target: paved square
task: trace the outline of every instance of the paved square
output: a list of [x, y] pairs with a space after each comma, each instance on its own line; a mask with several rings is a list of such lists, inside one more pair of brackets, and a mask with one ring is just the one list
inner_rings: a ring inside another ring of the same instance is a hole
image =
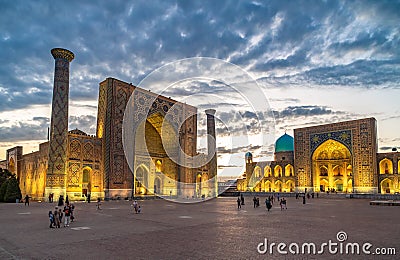
[[[369, 200], [359, 199], [340, 199], [328, 198], [310, 199], [304, 206], [301, 199], [288, 198], [288, 209], [283, 211], [275, 204], [270, 212], [266, 211], [263, 197], [260, 198], [260, 207], [254, 209], [251, 197], [246, 197], [246, 203], [241, 210], [237, 210], [236, 198], [220, 198], [196, 204], [179, 204], [161, 200], [153, 200], [139, 201], [144, 211], [140, 214], [134, 214], [130, 201], [116, 201], [102, 202], [102, 210], [96, 210], [96, 203], [76, 202], [76, 221], [71, 224], [69, 228], [49, 229], [48, 211], [54, 209], [55, 204], [32, 202], [29, 207], [22, 204], [0, 204], [0, 259], [268, 259], [272, 258], [293, 259], [398, 259], [400, 252], [399, 240], [400, 236], [400, 207], [374, 206], [369, 205]], [[267, 252], [263, 255], [258, 253], [257, 246], [267, 238], [269, 243], [298, 243], [313, 242], [318, 246], [329, 241], [338, 242], [336, 235], [340, 230], [347, 233], [347, 242], [369, 243], [373, 245], [372, 250], [376, 248], [396, 248], [397, 255], [385, 256], [348, 255], [342, 254], [331, 255], [326, 247], [323, 255], [280, 255], [275, 246], [272, 256]]]

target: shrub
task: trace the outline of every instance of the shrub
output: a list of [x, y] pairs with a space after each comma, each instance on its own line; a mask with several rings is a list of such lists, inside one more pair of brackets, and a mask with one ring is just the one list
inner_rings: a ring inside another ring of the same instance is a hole
[[4, 195], [4, 201], [7, 202], [15, 202], [17, 198], [18, 199], [21, 199], [22, 197], [21, 190], [20, 190], [18, 182], [15, 176], [12, 176], [7, 182], [7, 186], [6, 191]]
[[8, 180], [7, 180], [3, 182], [0, 187], [0, 202], [4, 202], [4, 195], [5, 195], [8, 183]]

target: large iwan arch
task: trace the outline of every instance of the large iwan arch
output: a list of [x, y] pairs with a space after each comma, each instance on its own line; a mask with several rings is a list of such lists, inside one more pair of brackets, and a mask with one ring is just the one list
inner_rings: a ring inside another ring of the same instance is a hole
[[352, 172], [352, 157], [351, 153], [347, 147], [341, 143], [335, 140], [329, 139], [318, 146], [312, 155], [312, 174], [314, 190], [318, 192], [324, 191], [347, 192], [352, 191], [352, 180], [353, 177]]

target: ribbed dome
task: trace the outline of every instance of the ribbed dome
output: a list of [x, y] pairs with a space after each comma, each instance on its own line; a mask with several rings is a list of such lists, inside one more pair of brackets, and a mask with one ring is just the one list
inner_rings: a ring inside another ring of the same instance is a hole
[[275, 144], [275, 152], [279, 152], [294, 151], [294, 138], [286, 133], [279, 138], [278, 138]]
[[245, 158], [252, 157], [252, 153], [248, 152], [245, 154]]
[[80, 130], [76, 128], [77, 129], [71, 130], [68, 132], [71, 134], [80, 135], [84, 136], [88, 136], [88, 134], [87, 134], [81, 130]]

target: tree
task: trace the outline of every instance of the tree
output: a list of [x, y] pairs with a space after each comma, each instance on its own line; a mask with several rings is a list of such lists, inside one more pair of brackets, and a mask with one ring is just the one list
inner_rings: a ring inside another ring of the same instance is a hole
[[5, 181], [1, 184], [0, 189], [0, 202], [4, 202], [4, 195], [5, 195], [8, 183], [8, 181]]
[[7, 186], [6, 191], [4, 195], [4, 201], [7, 202], [15, 202], [17, 198], [18, 199], [20, 200], [22, 197], [21, 191], [19, 187], [18, 180], [17, 180], [15, 175], [13, 175], [7, 182]]
[[10, 178], [13, 174], [6, 169], [4, 169], [0, 168], [0, 186]]

